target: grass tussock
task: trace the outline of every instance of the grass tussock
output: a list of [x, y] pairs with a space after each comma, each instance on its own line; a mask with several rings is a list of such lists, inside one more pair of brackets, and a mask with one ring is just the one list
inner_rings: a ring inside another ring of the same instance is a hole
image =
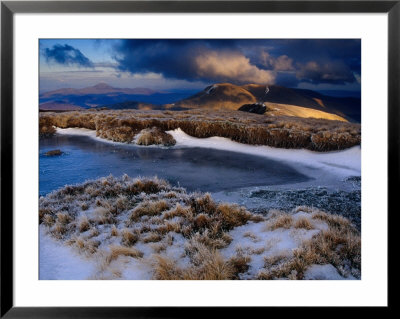
[[80, 232], [84, 232], [90, 229], [90, 223], [87, 217], [88, 216], [82, 216], [78, 222], [78, 228]]
[[161, 130], [160, 128], [156, 127], [151, 127], [153, 128], [144, 129], [139, 133], [136, 140], [136, 144], [148, 146], [149, 145], [155, 145], [172, 146], [176, 144], [176, 142], [174, 138], [169, 134]]
[[115, 225], [113, 225], [111, 229], [111, 233], [110, 231], [111, 236], [112, 236], [114, 237], [119, 235], [118, 229], [117, 229]]
[[313, 225], [308, 218], [302, 217], [300, 217], [300, 218], [296, 220], [294, 224], [294, 228], [300, 229], [304, 229], [309, 230], [314, 229], [314, 227]]
[[130, 143], [137, 134], [138, 143], [142, 145], [160, 144], [165, 145], [174, 145], [174, 139], [165, 132], [179, 128], [193, 137], [203, 138], [215, 136], [225, 137], [244, 144], [263, 145], [284, 148], [304, 148], [316, 151], [325, 151], [345, 149], [361, 143], [361, 128], [359, 124], [350, 123], [332, 120], [283, 116], [262, 116], [246, 112], [224, 110], [224, 111], [201, 110], [175, 111], [108, 110], [93, 112], [89, 110], [57, 113], [51, 112], [40, 113], [39, 124], [39, 130], [42, 135], [47, 134], [52, 126], [63, 128], [74, 127], [85, 128], [96, 130], [97, 136], [114, 141]]
[[126, 256], [134, 258], [139, 258], [143, 257], [143, 252], [135, 248], [131, 247], [115, 246], [111, 246], [110, 248], [110, 252], [106, 260], [109, 263], [116, 259], [120, 256]]
[[41, 221], [44, 225], [48, 227], [52, 226], [55, 222], [55, 219], [50, 215], [49, 214], [45, 214], [42, 219]]
[[96, 253], [100, 243], [99, 241], [87, 239], [81, 237], [77, 237], [70, 240], [69, 244], [72, 244], [76, 246], [80, 252], [90, 256]]
[[146, 233], [146, 235], [142, 239], [144, 243], [151, 243], [158, 242], [162, 240], [162, 236], [160, 234], [153, 232], [149, 232], [151, 233]]
[[[121, 238], [122, 236], [121, 243], [126, 246], [131, 246], [135, 244], [139, 239], [139, 235], [131, 230], [127, 229], [123, 229], [121, 233]], [[114, 225], [112, 231], [115, 235], [112, 236], [118, 236], [118, 232]]]
[[293, 223], [293, 217], [288, 214], [282, 214], [268, 223], [268, 229], [271, 230], [275, 230], [281, 228], [288, 229], [292, 227]]
[[104, 224], [112, 224], [114, 219], [112, 214], [110, 210], [108, 208], [102, 207], [98, 207], [94, 209], [93, 214], [93, 221], [97, 224], [103, 225]]
[[161, 200], [152, 202], [150, 201], [144, 202], [140, 204], [133, 210], [132, 211], [130, 217], [130, 221], [138, 221], [141, 217], [146, 216], [154, 216], [160, 214], [169, 208], [167, 202], [164, 200]]
[[247, 256], [239, 255], [235, 255], [237, 256], [234, 256], [229, 259], [229, 263], [232, 267], [234, 270], [234, 279], [239, 279], [239, 274], [244, 273], [249, 269], [249, 264], [251, 260], [251, 257]]
[[59, 223], [64, 225], [68, 224], [71, 220], [70, 216], [68, 214], [64, 213], [58, 213], [56, 214], [57, 218], [57, 222], [59, 222]]

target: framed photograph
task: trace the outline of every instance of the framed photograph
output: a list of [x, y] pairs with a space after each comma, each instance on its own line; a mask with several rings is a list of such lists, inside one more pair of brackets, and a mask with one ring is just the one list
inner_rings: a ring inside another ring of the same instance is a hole
[[396, 1], [31, 1], [1, 1], [1, 317], [189, 317], [193, 310], [223, 315], [226, 307], [241, 307], [236, 310], [246, 315], [251, 307], [298, 307], [324, 306], [389, 307], [388, 238], [389, 212], [394, 209], [394, 190], [399, 184], [399, 41], [400, 3]]

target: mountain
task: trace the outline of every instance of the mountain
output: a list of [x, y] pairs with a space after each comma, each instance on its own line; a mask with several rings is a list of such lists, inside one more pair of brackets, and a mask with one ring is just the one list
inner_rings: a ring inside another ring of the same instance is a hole
[[208, 86], [203, 90], [192, 96], [182, 100], [166, 106], [167, 108], [172, 106], [186, 108], [202, 108], [219, 109], [224, 108], [234, 110], [238, 110], [243, 104], [265, 103], [269, 110], [276, 108], [280, 109], [280, 115], [286, 115], [283, 113], [298, 114], [302, 114], [306, 115], [306, 110], [302, 109], [295, 110], [299, 107], [315, 110], [320, 112], [310, 112], [321, 116], [325, 113], [333, 114], [351, 121], [356, 121], [360, 122], [361, 116], [361, 100], [357, 98], [348, 98], [327, 96], [311, 90], [293, 89], [275, 85], [267, 85], [249, 84], [241, 86], [228, 83], [221, 83]]
[[358, 122], [361, 122], [361, 98], [353, 97], [337, 97], [325, 95], [311, 90], [293, 89], [306, 97], [307, 97], [315, 101], [319, 104], [321, 103], [324, 108], [333, 112], [340, 115], [341, 114], [350, 120]]
[[79, 89], [68, 88], [64, 88], [56, 90], [43, 93], [39, 96], [42, 98], [53, 98], [58, 96], [75, 95], [79, 96], [83, 95], [102, 94], [112, 94], [119, 93], [117, 94], [138, 95], [151, 95], [157, 92], [147, 88], [116, 88], [109, 85], [105, 83], [100, 83], [93, 86]]
[[255, 96], [244, 88], [228, 83], [221, 83], [209, 86], [194, 95], [187, 98], [166, 106], [168, 108], [172, 106], [186, 108], [200, 108], [219, 109], [223, 108], [227, 109], [236, 110], [244, 104], [250, 104], [258, 102]]
[[63, 102], [64, 101], [56, 101], [52, 102], [48, 102], [42, 103], [39, 105], [39, 110], [46, 111], [65, 111], [80, 110], [84, 108], [71, 104]]
[[[109, 107], [114, 104], [125, 103], [129, 102], [132, 103], [132, 109], [137, 107], [135, 103], [141, 102], [141, 103], [158, 105], [158, 109], [162, 105], [175, 102], [176, 101], [187, 97], [194, 93], [193, 91], [171, 92], [161, 92], [146, 88], [116, 88], [104, 83], [99, 83], [97, 85], [80, 89], [66, 88], [42, 93], [39, 97], [39, 101], [40, 105], [47, 103], [62, 103], [66, 105], [70, 105], [86, 109], [105, 106]], [[127, 104], [122, 107], [129, 108]], [[62, 105], [59, 106], [61, 109]]]

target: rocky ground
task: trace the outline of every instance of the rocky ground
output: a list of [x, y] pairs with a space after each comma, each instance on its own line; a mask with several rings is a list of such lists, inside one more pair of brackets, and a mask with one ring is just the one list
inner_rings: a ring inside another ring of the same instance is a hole
[[325, 187], [312, 187], [303, 189], [287, 190], [258, 190], [251, 193], [249, 197], [264, 199], [263, 204], [264, 208], [256, 208], [252, 211], [259, 213], [265, 213], [271, 209], [277, 209], [287, 211], [299, 206], [311, 206], [333, 214], [338, 214], [351, 220], [358, 230], [361, 230], [361, 178], [356, 176], [346, 179], [347, 182], [352, 184], [355, 189], [350, 191], [336, 190], [331, 190]]

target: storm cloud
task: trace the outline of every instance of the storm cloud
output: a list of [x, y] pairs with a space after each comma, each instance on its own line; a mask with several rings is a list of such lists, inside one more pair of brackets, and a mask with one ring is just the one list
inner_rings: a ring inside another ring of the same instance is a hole
[[352, 83], [356, 81], [356, 78], [350, 67], [341, 61], [332, 61], [319, 63], [315, 61], [311, 61], [304, 64], [299, 64], [296, 72], [296, 76], [300, 81], [312, 83], [314, 84], [323, 83], [339, 84]]
[[150, 72], [159, 74], [166, 78], [182, 79], [192, 81], [247, 83], [271, 84], [275, 83], [283, 85], [300, 83], [301, 82], [317, 84], [323, 83], [336, 84], [355, 83], [361, 74], [361, 40], [334, 40], [295, 39], [287, 40], [205, 39], [175, 39], [171, 40], [161, 39], [150, 40], [122, 40], [114, 47], [115, 51], [114, 58], [117, 62], [117, 69], [129, 72], [133, 74]]
[[65, 45], [57, 44], [50, 48], [45, 48], [42, 52], [43, 56], [45, 57], [47, 62], [54, 62], [58, 64], [65, 65], [74, 65], [82, 67], [94, 67], [93, 63], [78, 49], [66, 44]]
[[168, 78], [183, 79], [191, 81], [228, 81], [234, 83], [274, 83], [275, 74], [270, 70], [262, 69], [251, 63], [249, 58], [247, 58], [237, 46], [235, 41], [227, 40], [127, 40], [116, 46], [117, 54], [115, 58], [119, 64], [119, 69], [123, 71], [128, 71], [132, 73], [141, 73], [150, 72], [159, 73]]

